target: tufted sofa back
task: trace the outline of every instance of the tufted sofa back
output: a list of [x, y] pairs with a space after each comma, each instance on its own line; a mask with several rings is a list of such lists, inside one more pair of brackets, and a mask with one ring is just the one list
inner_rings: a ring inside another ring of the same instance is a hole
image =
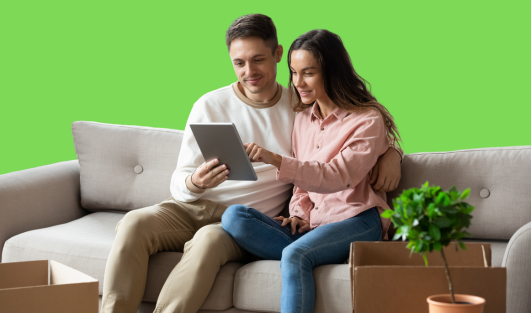
[[81, 206], [90, 211], [127, 211], [152, 205], [160, 202], [172, 196], [169, 188], [172, 174], [175, 170], [184, 132], [179, 130], [132, 126], [118, 125], [79, 121], [72, 124], [72, 129], [76, 153], [80, 164], [81, 196]]
[[[156, 204], [171, 196], [169, 188], [172, 174], [176, 166], [184, 132], [179, 130], [106, 124], [91, 122], [74, 122], [72, 128], [77, 156], [80, 164], [81, 186], [81, 203], [84, 208], [91, 211], [127, 211]], [[471, 193], [467, 201], [476, 207], [469, 232], [477, 239], [497, 239], [508, 240], [522, 226], [531, 221], [531, 146], [491, 148], [429, 153], [417, 153], [405, 155], [402, 166], [402, 178], [397, 190], [388, 194], [388, 204], [403, 190], [413, 187], [420, 187], [426, 180], [447, 190], [455, 185], [460, 190], [471, 188]]]
[[460, 190], [470, 188], [471, 192], [466, 201], [475, 206], [470, 232], [475, 239], [498, 239], [509, 240], [514, 233], [522, 226], [531, 221], [531, 146], [511, 147], [474, 149], [448, 152], [422, 153], [417, 153], [405, 155], [402, 166], [402, 176], [400, 184], [396, 190], [388, 194], [388, 203], [392, 207], [392, 199], [397, 197], [403, 190], [415, 187], [420, 188], [424, 182], [429, 181], [430, 185], [439, 185], [445, 190], [455, 186]]

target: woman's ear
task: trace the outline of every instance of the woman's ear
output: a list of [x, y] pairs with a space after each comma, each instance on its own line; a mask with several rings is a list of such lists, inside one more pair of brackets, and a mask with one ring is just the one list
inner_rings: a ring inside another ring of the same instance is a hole
[[283, 47], [282, 45], [278, 45], [277, 50], [276, 48], [275, 54], [276, 62], [279, 63], [281, 61], [283, 53]]

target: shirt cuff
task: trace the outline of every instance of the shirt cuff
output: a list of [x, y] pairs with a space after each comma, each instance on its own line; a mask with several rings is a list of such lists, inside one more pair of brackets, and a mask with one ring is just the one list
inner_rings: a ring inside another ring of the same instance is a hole
[[277, 171], [276, 175], [276, 179], [281, 182], [286, 183], [293, 183], [295, 179], [298, 165], [298, 161], [294, 158], [285, 156], [282, 156], [282, 162], [280, 167]]
[[204, 192], [205, 192], [206, 189], [202, 189], [195, 186], [191, 180], [191, 176], [193, 175], [188, 175], [185, 180], [186, 186], [189, 191], [193, 193], [200, 194]]
[[309, 223], [310, 221], [309, 216], [307, 216], [305, 212], [299, 207], [301, 206], [297, 206], [290, 210], [290, 218], [295, 217], [297, 217], [308, 222]]

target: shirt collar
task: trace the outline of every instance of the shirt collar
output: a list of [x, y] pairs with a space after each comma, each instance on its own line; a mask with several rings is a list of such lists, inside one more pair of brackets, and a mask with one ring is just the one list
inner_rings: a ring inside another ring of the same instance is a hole
[[[336, 108], [332, 111], [331, 115], [332, 114], [335, 116], [337, 120], [341, 121], [348, 115], [350, 113], [336, 106]], [[315, 101], [312, 107], [311, 122], [322, 119], [322, 117], [319, 112], [317, 103]]]

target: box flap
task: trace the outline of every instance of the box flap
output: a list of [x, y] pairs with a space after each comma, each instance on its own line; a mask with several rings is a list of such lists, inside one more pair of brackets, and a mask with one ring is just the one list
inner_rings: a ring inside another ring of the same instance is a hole
[[[382, 265], [413, 266], [425, 266], [422, 254], [414, 253], [410, 256], [410, 249], [407, 249], [408, 242], [403, 242], [399, 241], [393, 242], [352, 242], [350, 262], [351, 267], [361, 266]], [[444, 248], [444, 252], [449, 266], [462, 266], [485, 267], [486, 264], [491, 267], [491, 251], [490, 244], [486, 243], [477, 243], [465, 242], [467, 250], [459, 249], [456, 251], [457, 242], [452, 242], [449, 246]], [[445, 266], [440, 252], [434, 250], [432, 253], [425, 253], [428, 260], [428, 266]]]
[[[36, 312], [43, 313], [98, 313], [98, 280], [57, 262], [44, 260], [39, 261], [8, 263], [0, 264], [0, 285], [4, 287], [0, 289], [0, 312], [32, 313]], [[49, 277], [51, 281], [48, 285]]]
[[83, 273], [62, 264], [52, 260], [50, 260], [50, 285], [56, 285], [76, 283], [87, 282], [97, 282], [99, 281]]
[[41, 261], [15, 262], [13, 263], [0, 263], [0, 289], [26, 287], [31, 286], [48, 285], [48, 260], [43, 260]]
[[80, 283], [60, 285], [54, 285], [18, 288], [6, 289], [0, 290], [0, 312], [33, 313], [98, 313], [98, 282], [89, 282], [87, 283]]

